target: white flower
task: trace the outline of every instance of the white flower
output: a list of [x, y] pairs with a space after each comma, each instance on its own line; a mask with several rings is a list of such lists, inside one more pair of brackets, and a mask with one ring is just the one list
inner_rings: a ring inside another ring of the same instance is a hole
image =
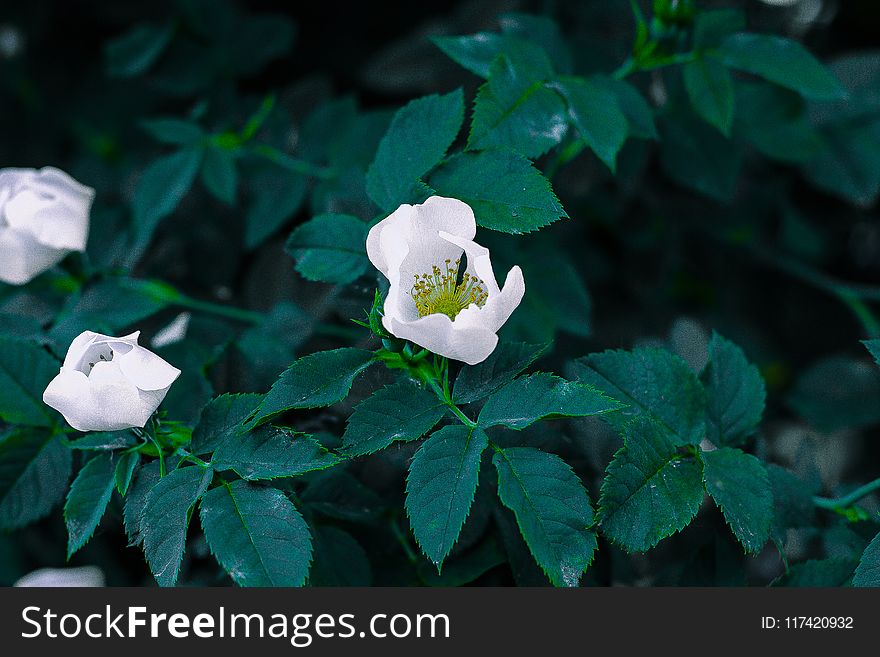
[[51, 167], [46, 167], [40, 170], [13, 168], [0, 169], [0, 281], [16, 285], [24, 284], [59, 262], [70, 252], [85, 250], [88, 234], [90, 209], [95, 193], [93, 189], [79, 183], [62, 171]]
[[13, 587], [105, 587], [105, 579], [103, 571], [95, 566], [85, 566], [72, 568], [43, 568], [30, 572], [15, 582]]
[[[383, 326], [394, 336], [408, 340], [437, 354], [473, 365], [487, 359], [498, 343], [497, 332], [520, 303], [526, 288], [520, 267], [515, 266], [508, 272], [503, 289], [499, 289], [492, 267], [488, 249], [475, 243], [476, 223], [472, 209], [461, 200], [433, 196], [420, 205], [403, 205], [369, 231], [366, 246], [369, 259], [389, 280], [390, 287], [384, 306]], [[460, 276], [459, 269], [463, 254], [468, 264]]]
[[171, 385], [181, 372], [150, 351], [137, 345], [139, 332], [120, 338], [85, 331], [71, 343], [60, 372], [48, 385], [43, 395], [43, 402], [61, 413], [72, 427], [80, 431], [109, 431], [144, 426], [165, 397]]

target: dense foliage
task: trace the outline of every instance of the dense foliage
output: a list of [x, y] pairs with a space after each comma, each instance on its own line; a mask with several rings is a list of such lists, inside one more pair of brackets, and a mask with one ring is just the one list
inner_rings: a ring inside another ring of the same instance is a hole
[[[0, 29], [4, 166], [60, 166], [96, 191], [88, 247], [23, 286], [0, 285], [0, 528], [0, 580], [8, 584], [35, 567], [98, 564], [113, 584], [252, 585], [880, 585], [880, 459], [876, 439], [880, 407], [880, 324], [874, 310], [880, 247], [880, 54], [840, 46], [840, 24], [739, 3], [577, 2], [507, 8], [471, 3], [429, 20], [405, 12], [384, 44], [355, 41], [359, 8], [341, 36], [314, 37], [309, 19], [228, 2], [181, 0], [144, 9], [91, 3], [106, 42], [77, 54], [50, 42], [66, 10], [20, 4]], [[366, 256], [367, 231], [403, 203], [419, 203], [436, 194], [470, 204], [498, 272], [520, 264], [527, 290], [489, 359], [471, 366], [443, 358], [390, 335], [380, 320], [387, 283]], [[141, 329], [145, 344], [183, 372], [145, 429], [78, 433], [41, 400], [72, 339], [87, 329], [116, 336]]]

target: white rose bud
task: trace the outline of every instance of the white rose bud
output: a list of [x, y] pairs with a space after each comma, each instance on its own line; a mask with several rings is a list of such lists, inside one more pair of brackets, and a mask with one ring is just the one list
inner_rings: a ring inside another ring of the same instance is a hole
[[40, 169], [0, 168], [0, 281], [20, 286], [59, 262], [71, 251], [85, 251], [89, 226], [89, 215], [95, 191], [79, 183], [62, 171], [51, 167]]
[[[476, 223], [472, 209], [461, 200], [434, 196], [419, 205], [403, 205], [369, 231], [366, 246], [369, 259], [389, 280], [390, 286], [384, 305], [383, 325], [393, 336], [408, 340], [437, 354], [473, 365], [487, 359], [498, 343], [497, 332], [520, 303], [526, 289], [521, 269], [516, 265], [508, 272], [503, 288], [499, 288], [495, 278], [488, 249], [474, 242]], [[463, 255], [467, 257], [466, 268], [461, 272]]]
[[111, 431], [134, 427], [143, 428], [181, 372], [155, 354], [137, 344], [139, 332], [119, 338], [86, 331], [74, 340], [69, 348], [60, 372], [49, 384], [43, 395], [43, 402], [61, 413], [72, 427], [80, 431]]

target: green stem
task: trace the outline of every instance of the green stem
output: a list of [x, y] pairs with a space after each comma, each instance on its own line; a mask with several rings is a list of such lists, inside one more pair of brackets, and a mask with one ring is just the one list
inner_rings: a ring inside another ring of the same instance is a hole
[[627, 60], [616, 70], [610, 76], [617, 80], [622, 80], [634, 73], [641, 72], [646, 72], [670, 66], [695, 62], [700, 57], [700, 53], [692, 52], [674, 54], [654, 61], [647, 64], [643, 64], [632, 58]]
[[179, 306], [227, 318], [246, 323], [257, 324], [261, 322], [265, 319], [265, 315], [259, 312], [248, 310], [207, 301], [198, 300], [183, 295], [179, 298], [175, 299], [175, 304]]
[[880, 489], [880, 477], [856, 489], [847, 495], [837, 498], [814, 497], [814, 504], [820, 508], [832, 510], [844, 509], [851, 506], [863, 498], [871, 494]]
[[446, 391], [437, 383], [436, 379], [430, 378], [426, 378], [427, 382], [435, 392], [439, 398], [463, 424], [472, 429], [476, 427], [477, 423], [470, 419], [452, 400]]

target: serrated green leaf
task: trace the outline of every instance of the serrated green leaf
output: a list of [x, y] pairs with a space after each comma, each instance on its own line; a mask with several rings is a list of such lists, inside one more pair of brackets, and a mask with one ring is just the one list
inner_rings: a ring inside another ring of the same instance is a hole
[[213, 476], [213, 470], [194, 466], [175, 470], [158, 480], [147, 493], [139, 522], [139, 534], [150, 569], [160, 587], [172, 586], [176, 583], [185, 548], [187, 531], [191, 512], [195, 504], [204, 494]]
[[577, 586], [582, 575], [590, 565], [597, 543], [592, 505], [581, 481], [564, 461], [557, 456], [530, 447], [516, 447], [497, 450], [492, 460], [498, 473], [498, 492], [502, 503], [514, 512], [520, 531], [534, 558], [555, 586]]
[[204, 152], [202, 148], [190, 147], [156, 159], [143, 173], [134, 192], [131, 202], [135, 235], [134, 241], [136, 254], [146, 248], [161, 220], [172, 214], [189, 190], [201, 164]]
[[572, 372], [578, 380], [594, 386], [627, 406], [621, 413], [605, 417], [619, 428], [632, 416], [644, 414], [664, 424], [679, 444], [700, 444], [705, 432], [704, 410], [705, 406], [705, 394], [700, 383], [685, 361], [670, 352], [652, 348], [640, 348], [630, 351], [607, 351], [582, 357], [572, 363]]
[[85, 545], [92, 536], [104, 514], [115, 486], [115, 466], [112, 455], [108, 453], [100, 453], [89, 460], [80, 470], [70, 487], [64, 509], [64, 516], [68, 534], [67, 559]]
[[186, 145], [195, 143], [205, 138], [205, 132], [198, 124], [191, 121], [169, 117], [164, 118], [149, 119], [141, 121], [140, 125], [148, 134], [161, 143], [176, 145]]
[[678, 453], [678, 443], [664, 426], [653, 421], [645, 415], [638, 415], [624, 426], [624, 446], [615, 455], [607, 469], [600, 496], [599, 511], [603, 533], [611, 540], [631, 552], [643, 552], [687, 526], [697, 513], [704, 496], [701, 461]]
[[567, 381], [552, 374], [540, 372], [516, 379], [493, 394], [487, 401], [480, 412], [478, 423], [483, 428], [501, 425], [518, 430], [524, 429], [540, 419], [555, 417], [582, 417], [602, 414], [622, 409], [623, 405], [590, 385]]
[[314, 560], [309, 573], [309, 585], [314, 586], [329, 586], [344, 587], [372, 585], [372, 570], [368, 556], [363, 547], [347, 532], [332, 526], [313, 526]]
[[530, 158], [537, 158], [559, 143], [565, 135], [567, 124], [564, 103], [554, 91], [542, 84], [553, 73], [548, 61], [544, 66], [532, 59], [523, 60], [514, 56], [501, 53], [492, 64], [489, 80], [479, 89], [474, 105], [472, 122], [467, 145], [468, 150], [507, 148]]
[[758, 459], [735, 448], [726, 447], [715, 450], [702, 452], [703, 476], [707, 491], [721, 509], [734, 534], [748, 553], [758, 553], [768, 541], [774, 511], [772, 491], [766, 470]]
[[287, 410], [328, 406], [341, 400], [346, 397], [355, 378], [375, 361], [373, 353], [365, 350], [353, 348], [342, 348], [334, 350], [317, 352], [299, 359], [285, 371], [268, 392], [255, 413], [252, 421], [253, 425], [261, 424], [276, 415]]
[[551, 188], [549, 181], [533, 166], [529, 160], [511, 152], [501, 151], [484, 151], [476, 153], [462, 153], [451, 157], [433, 173], [429, 181], [431, 186], [438, 194], [459, 199], [471, 206], [474, 211], [478, 225], [495, 230], [516, 234], [530, 232], [567, 216]]
[[135, 470], [139, 464], [141, 455], [137, 452], [127, 452], [121, 454], [116, 464], [114, 476], [116, 489], [123, 498], [127, 493], [132, 481]]
[[0, 336], [0, 419], [13, 424], [48, 427], [53, 425], [57, 416], [42, 400], [42, 394], [48, 384], [58, 372], [60, 366], [50, 354], [33, 342], [4, 336]]
[[880, 534], [878, 534], [865, 549], [857, 566], [852, 580], [853, 586], [860, 587], [880, 587]]
[[426, 390], [411, 380], [402, 379], [377, 391], [356, 406], [348, 421], [343, 437], [343, 452], [348, 456], [361, 456], [377, 452], [397, 441], [410, 441], [418, 439], [433, 428], [446, 412], [446, 407], [433, 392]]
[[771, 35], [740, 32], [729, 36], [723, 40], [716, 52], [726, 66], [751, 73], [787, 88], [791, 89], [812, 100], [838, 100], [845, 97], [846, 93], [838, 80], [808, 51], [798, 42], [782, 37]]
[[210, 401], [202, 410], [198, 423], [193, 431], [191, 444], [189, 448], [193, 454], [201, 455], [212, 452], [222, 443], [232, 436], [244, 430], [243, 426], [248, 417], [256, 410], [262, 400], [262, 396], [257, 394], [224, 394]]
[[131, 485], [125, 498], [124, 513], [123, 517], [125, 530], [129, 541], [129, 546], [142, 545], [143, 537], [140, 530], [142, 517], [147, 495], [160, 478], [160, 462], [156, 460], [143, 465], [135, 471]]
[[201, 169], [201, 179], [208, 191], [217, 199], [230, 205], [234, 205], [236, 196], [237, 182], [237, 171], [235, 161], [235, 153], [229, 149], [213, 146], [209, 146], [205, 151]]
[[362, 275], [369, 265], [365, 248], [368, 226], [358, 218], [348, 215], [329, 213], [317, 216], [296, 228], [290, 236], [284, 249], [296, 260], [296, 270], [308, 280], [342, 284], [350, 283]]
[[301, 586], [306, 580], [312, 555], [311, 538], [308, 527], [292, 503], [281, 491], [238, 480], [212, 489], [205, 496], [201, 506], [201, 523], [210, 549], [222, 567], [239, 586]]
[[379, 145], [376, 156], [367, 173], [366, 188], [371, 199], [383, 210], [394, 211], [400, 204], [415, 201], [414, 189], [419, 185], [421, 177], [439, 163], [459, 132], [464, 116], [464, 105], [463, 94], [460, 89], [446, 95], [431, 95], [411, 101], [396, 113], [385, 135]]
[[107, 74], [113, 77], [133, 77], [145, 72], [154, 64], [166, 49], [174, 32], [173, 25], [158, 25], [150, 23], [142, 23], [134, 26], [131, 30], [107, 43], [104, 50]]
[[61, 443], [59, 438], [38, 429], [18, 428], [11, 431], [0, 444], [0, 529], [16, 529], [46, 516], [63, 497], [71, 474], [72, 462], [71, 451]]
[[732, 78], [726, 68], [717, 60], [711, 57], [700, 57], [696, 61], [686, 64], [683, 68], [684, 85], [692, 106], [698, 115], [725, 135], [729, 136], [733, 122], [735, 98]]
[[465, 427], [461, 425], [449, 425], [432, 434], [417, 451], [410, 466], [407, 480], [405, 505], [412, 530], [417, 542], [423, 551], [439, 569], [458, 538], [471, 507], [478, 484], [481, 456], [488, 444], [488, 437], [482, 429]]
[[226, 439], [216, 450], [211, 460], [212, 467], [217, 471], [232, 470], [244, 479], [254, 480], [296, 476], [312, 471], [324, 469], [332, 466], [340, 460], [331, 454], [310, 436], [279, 427], [262, 426], [252, 432], [233, 435]]
[[760, 422], [764, 409], [766, 394], [763, 378], [757, 368], [748, 362], [741, 348], [714, 332], [709, 345], [709, 361], [700, 377], [706, 392], [706, 437], [718, 446], [734, 446], [741, 443], [754, 432]]
[[793, 565], [786, 574], [778, 583], [788, 587], [838, 587], [847, 585], [852, 579], [854, 570], [858, 564], [858, 559], [840, 558], [827, 558], [829, 559], [810, 560]]
[[472, 35], [458, 36], [436, 36], [431, 38], [434, 44], [454, 61], [466, 69], [483, 78], [488, 78], [492, 62], [502, 50], [505, 39], [501, 34], [490, 32], [480, 32]]
[[302, 206], [307, 190], [307, 178], [303, 175], [278, 167], [272, 167], [255, 176], [251, 182], [252, 188], [251, 199], [245, 217], [245, 246], [249, 249], [255, 248], [284, 225]]
[[[534, 15], [518, 12], [509, 12], [501, 14], [498, 18], [503, 35], [507, 38], [507, 44], [515, 43], [512, 37], [520, 39], [534, 47], [539, 47], [544, 51], [556, 70], [562, 73], [569, 73], [572, 67], [572, 55], [569, 45], [558, 24], [551, 17], [540, 15]], [[510, 44], [506, 50], [510, 53]]]
[[540, 345], [506, 342], [498, 345], [487, 359], [475, 366], [463, 366], [455, 381], [453, 389], [453, 400], [457, 403], [470, 403], [486, 397], [510, 382], [549, 348], [549, 343]]
[[618, 105], [617, 96], [603, 86], [588, 79], [570, 77], [560, 79], [554, 86], [566, 100], [570, 119], [584, 142], [613, 173], [616, 168], [616, 157], [626, 139], [629, 123]]

